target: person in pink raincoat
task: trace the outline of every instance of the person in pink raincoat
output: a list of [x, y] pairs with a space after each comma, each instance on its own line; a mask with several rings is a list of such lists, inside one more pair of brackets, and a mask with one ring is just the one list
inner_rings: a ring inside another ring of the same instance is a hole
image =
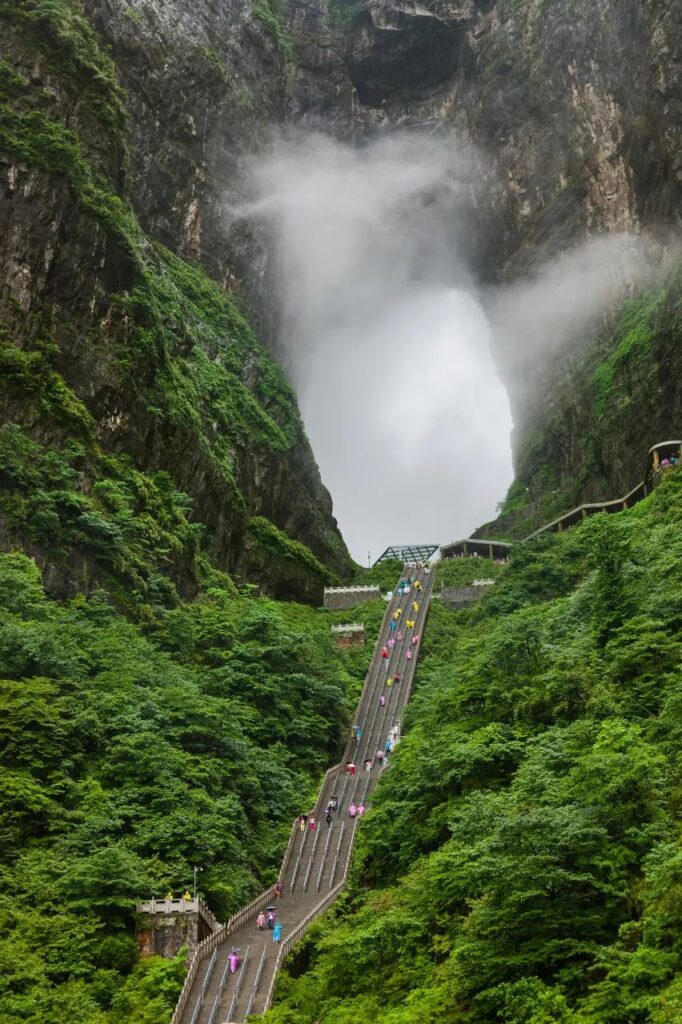
[[407, 661], [412, 660], [413, 655], [411, 650], [408, 650], [406, 656]]
[[385, 707], [386, 701], [385, 695], [382, 693], [379, 698], [378, 702], [380, 707]]
[[388, 641], [387, 642], [388, 648], [391, 649], [395, 646], [395, 641], [393, 637], [390, 637]]
[[416, 646], [420, 639], [420, 635], [418, 634], [414, 636], [413, 637], [411, 642], [412, 646]]
[[265, 915], [262, 910], [258, 915], [256, 921], [257, 926], [259, 930], [264, 930], [266, 923], [266, 919]]
[[348, 808], [348, 815], [350, 819], [355, 819], [357, 815], [357, 807], [354, 801], [351, 802]]
[[229, 955], [229, 965], [230, 973], [234, 974], [237, 970], [240, 962], [237, 950], [233, 947]]

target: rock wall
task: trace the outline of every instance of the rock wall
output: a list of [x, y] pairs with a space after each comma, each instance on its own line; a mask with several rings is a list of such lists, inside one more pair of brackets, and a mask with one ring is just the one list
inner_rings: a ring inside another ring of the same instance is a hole
[[[218, 38], [189, 8], [158, 6], [152, 36], [142, 31], [142, 20], [152, 14], [118, 2], [89, 8], [89, 14], [134, 56], [115, 65], [76, 3], [29, 0], [20, 7], [0, 3], [3, 45], [0, 165], [2, 170], [0, 278], [2, 419], [39, 445], [56, 446], [73, 468], [71, 510], [55, 512], [60, 528], [78, 503], [88, 502], [111, 470], [107, 457], [117, 457], [146, 474], [164, 471], [192, 501], [191, 515], [219, 568], [261, 581], [268, 592], [317, 600], [323, 586], [351, 566], [297, 411], [295, 396], [230, 299], [205, 275], [158, 245], [159, 237], [180, 252], [208, 264], [233, 250], [218, 218], [203, 215], [223, 188], [213, 171], [223, 158], [216, 151], [247, 122], [247, 109], [235, 113], [235, 88], [248, 77], [233, 64], [225, 82], [203, 40]], [[272, 28], [240, 5], [217, 5], [224, 47], [235, 47], [253, 73], [262, 124], [268, 119], [268, 96], [275, 95], [282, 66]], [[6, 544], [39, 540], [31, 548], [60, 595], [95, 586], [103, 579], [87, 531], [81, 530], [84, 554], [70, 543], [50, 553], [50, 529], [25, 533], [18, 497], [0, 525]], [[176, 584], [187, 594], [196, 588], [196, 565], [191, 566], [188, 552], [163, 555]], [[34, 488], [27, 465], [5, 467], [5, 486]], [[225, 116], [200, 128], [199, 109], [211, 115], [214, 108]], [[195, 64], [183, 48], [191, 35], [200, 51]], [[262, 537], [282, 551], [279, 562], [266, 553]], [[219, 80], [223, 92], [216, 98], [209, 83]], [[212, 187], [206, 193], [200, 186], [204, 172]], [[90, 525], [105, 505], [88, 511]], [[216, 277], [233, 280], [225, 258], [225, 270]], [[130, 86], [128, 94], [117, 85], [120, 78]]]
[[[471, 243], [473, 267], [481, 282], [511, 280], [539, 268], [546, 260], [586, 238], [626, 230], [636, 234], [646, 230], [662, 246], [680, 225], [682, 206], [682, 81], [678, 54], [682, 46], [682, 8], [660, 0], [570, 0], [558, 4], [539, 0], [374, 0], [289, 0], [289, 21], [297, 62], [288, 77], [292, 116], [305, 125], [321, 124], [342, 138], [353, 139], [391, 130], [453, 131], [474, 148], [478, 164], [472, 196], [476, 216]], [[539, 517], [562, 504], [622, 493], [638, 481], [643, 452], [674, 424], [681, 408], [672, 379], [679, 379], [676, 343], [662, 343], [655, 365], [640, 364], [637, 371], [616, 382], [610, 399], [595, 417], [592, 375], [618, 349], [617, 331], [607, 326], [596, 340], [584, 339], [580, 351], [544, 364], [537, 359], [529, 387], [529, 368], [498, 353], [501, 372], [510, 393], [515, 423], [514, 448], [518, 475]], [[637, 420], [628, 419], [623, 407], [637, 407]]]

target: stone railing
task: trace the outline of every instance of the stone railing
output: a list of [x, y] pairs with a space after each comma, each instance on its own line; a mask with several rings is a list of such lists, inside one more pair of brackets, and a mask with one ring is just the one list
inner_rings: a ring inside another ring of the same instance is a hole
[[331, 630], [332, 633], [348, 633], [365, 631], [365, 626], [361, 623], [352, 623], [348, 624], [332, 625]]
[[[198, 945], [189, 965], [187, 974], [171, 1020], [171, 1024], [179, 1024], [190, 994], [194, 980], [200, 965], [219, 945], [226, 941], [230, 934], [235, 931], [251, 917], [267, 906], [275, 896], [275, 885], [271, 885], [268, 889], [261, 893], [229, 919], [227, 923], [221, 926], [210, 936]], [[284, 856], [281, 869], [283, 876], [289, 862], [297, 832], [297, 827], [293, 825]]]
[[339, 610], [349, 608], [363, 601], [373, 600], [382, 598], [379, 586], [356, 586], [333, 588], [325, 588], [323, 598], [323, 607], [332, 610]]
[[380, 588], [376, 585], [354, 585], [344, 587], [324, 588], [324, 594], [339, 594], [346, 593], [371, 592], [380, 593]]

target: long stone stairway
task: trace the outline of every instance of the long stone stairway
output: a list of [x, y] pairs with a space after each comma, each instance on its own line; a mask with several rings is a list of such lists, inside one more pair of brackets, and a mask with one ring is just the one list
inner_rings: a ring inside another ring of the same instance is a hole
[[[354, 721], [363, 731], [359, 741], [351, 735], [341, 763], [327, 771], [314, 808], [317, 821], [315, 831], [294, 825], [281, 869], [282, 895], [277, 899], [273, 886], [247, 906], [197, 949], [171, 1024], [243, 1024], [249, 1015], [264, 1013], [271, 1002], [277, 971], [291, 947], [300, 939], [315, 918], [331, 904], [345, 884], [360, 818], [351, 819], [347, 813], [351, 802], [368, 804], [381, 772], [391, 767], [377, 764], [375, 753], [384, 747], [390, 728], [400, 724], [401, 713], [409, 698], [420, 647], [419, 641], [427, 614], [433, 578], [429, 572], [412, 570], [412, 574], [424, 589], [420, 591], [413, 586], [406, 595], [395, 592], [387, 608]], [[277, 908], [276, 919], [282, 926], [282, 944], [274, 943], [272, 930], [258, 930], [256, 923], [257, 912], [271, 905]], [[325, 807], [334, 795], [339, 802], [330, 828], [325, 821]], [[238, 949], [242, 964], [233, 975], [229, 969], [229, 955], [232, 948]], [[390, 633], [390, 623], [397, 608], [403, 609], [397, 631]], [[396, 641], [387, 659], [382, 657], [382, 649], [392, 635]], [[343, 767], [349, 762], [356, 764], [356, 775], [346, 774]], [[393, 677], [401, 673], [401, 682], [386, 686], [386, 677]], [[365, 771], [362, 764], [372, 758], [372, 771]], [[419, 603], [419, 612], [412, 612], [412, 601]], [[406, 621], [414, 619], [414, 627], [407, 629]], [[383, 692], [385, 707], [379, 703]]]

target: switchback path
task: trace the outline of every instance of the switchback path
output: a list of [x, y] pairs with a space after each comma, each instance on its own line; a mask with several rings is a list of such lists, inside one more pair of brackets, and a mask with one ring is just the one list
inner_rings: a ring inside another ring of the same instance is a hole
[[[270, 1005], [277, 972], [289, 949], [300, 939], [315, 918], [331, 904], [346, 883], [358, 822], [347, 814], [351, 802], [368, 804], [381, 772], [388, 769], [376, 763], [376, 752], [384, 747], [390, 728], [400, 724], [401, 713], [409, 698], [420, 648], [420, 639], [427, 614], [433, 579], [429, 572], [411, 570], [424, 590], [412, 589], [405, 595], [394, 593], [387, 608], [354, 721], [363, 731], [358, 743], [353, 735], [348, 741], [342, 763], [327, 771], [315, 805], [317, 829], [301, 831], [295, 823], [281, 868], [282, 896], [277, 900], [271, 887], [197, 948], [171, 1024], [243, 1024], [249, 1014], [262, 1014]], [[271, 905], [277, 905], [277, 920], [282, 926], [282, 944], [274, 944], [271, 930], [258, 931], [255, 920], [259, 910]], [[243, 962], [234, 976], [229, 973], [228, 957], [232, 947], [238, 948]], [[333, 795], [340, 803], [330, 828], [325, 821], [325, 808]], [[403, 638], [395, 641], [387, 659], [382, 657], [382, 647], [400, 632]], [[397, 630], [391, 633], [390, 622], [399, 607], [402, 612]], [[355, 776], [345, 774], [344, 765], [350, 760], [358, 766]], [[372, 758], [371, 772], [363, 770], [363, 761]], [[385, 684], [398, 673], [403, 677], [399, 683]], [[412, 611], [413, 600], [420, 604], [417, 613]], [[415, 626], [407, 629], [407, 620], [414, 620]], [[383, 692], [385, 707], [379, 703]]]

